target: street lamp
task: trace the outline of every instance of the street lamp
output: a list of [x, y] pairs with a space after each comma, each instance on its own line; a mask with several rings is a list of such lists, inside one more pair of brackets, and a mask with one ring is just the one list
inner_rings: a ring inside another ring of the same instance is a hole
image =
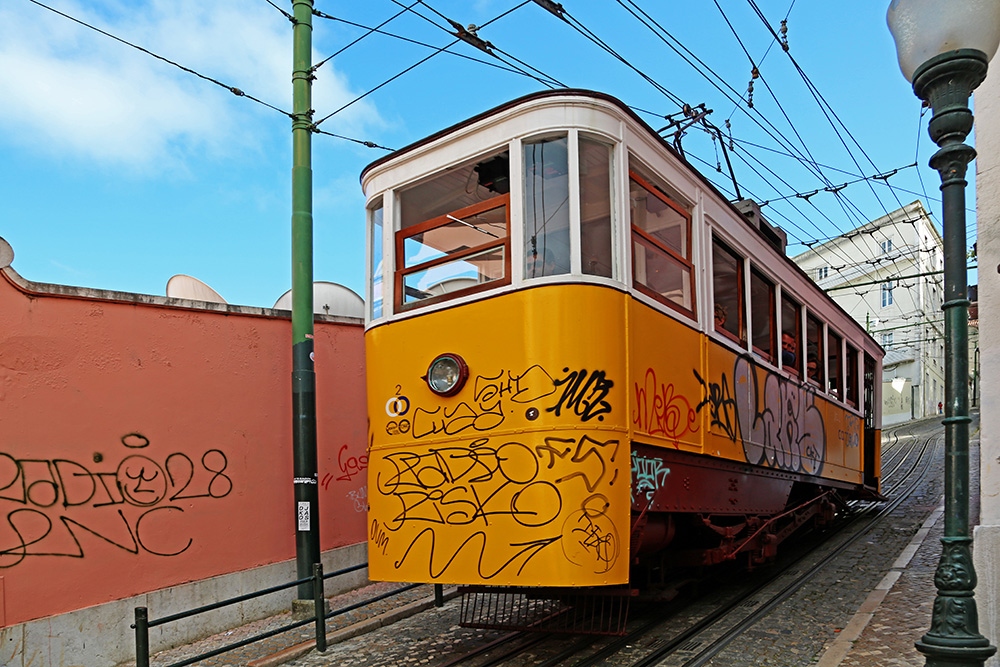
[[974, 596], [976, 577], [972, 559], [969, 519], [968, 301], [965, 253], [965, 176], [968, 163], [976, 156], [973, 148], [962, 143], [973, 127], [973, 116], [967, 104], [970, 94], [986, 77], [988, 62], [1000, 45], [1000, 0], [892, 0], [886, 17], [897, 46], [900, 67], [919, 98], [929, 103], [934, 113], [929, 123], [929, 135], [940, 148], [929, 161], [941, 176], [944, 258], [945, 366], [945, 525], [940, 561], [935, 574], [936, 595], [930, 629], [915, 645], [931, 666], [981, 665], [997, 651], [978, 631], [978, 617]]

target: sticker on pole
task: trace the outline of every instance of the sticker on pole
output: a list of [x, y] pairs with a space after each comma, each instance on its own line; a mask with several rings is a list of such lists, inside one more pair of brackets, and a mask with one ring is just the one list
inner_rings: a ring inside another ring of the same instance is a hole
[[297, 502], [297, 517], [298, 531], [310, 531], [310, 502]]

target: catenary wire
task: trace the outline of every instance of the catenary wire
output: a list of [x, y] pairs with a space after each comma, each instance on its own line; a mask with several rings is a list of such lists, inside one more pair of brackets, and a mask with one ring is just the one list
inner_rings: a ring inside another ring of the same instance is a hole
[[[406, 42], [430, 49], [438, 49], [436, 46], [410, 38], [371, 27], [345, 19], [320, 12], [313, 12], [319, 17], [331, 21], [338, 22]], [[523, 72], [503, 65], [498, 63], [453, 51], [446, 50], [445, 52], [449, 55], [472, 61], [511, 73], [520, 74], [524, 74]]]
[[45, 9], [119, 42], [188, 73], [219, 86], [239, 97], [243, 97], [269, 108], [291, 118], [292, 114], [257, 98], [234, 86], [229, 85], [180, 64], [92, 25], [70, 15], [46, 5], [38, 0], [27, 0]]

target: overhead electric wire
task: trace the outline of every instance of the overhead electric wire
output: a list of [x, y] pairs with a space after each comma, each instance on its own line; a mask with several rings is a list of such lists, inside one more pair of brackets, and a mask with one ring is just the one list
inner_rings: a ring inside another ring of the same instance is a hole
[[[754, 74], [760, 79], [805, 152], [815, 165], [815, 159], [798, 130], [764, 76], [760, 71], [738, 33], [725, 12], [717, 0], [713, 0], [716, 6], [733, 35], [750, 62]], [[836, 188], [825, 174], [821, 170], [817, 170], [818, 174], [827, 186], [825, 189], [833, 193], [836, 200], [848, 218], [855, 217], [854, 228], [867, 223], [867, 217], [862, 214], [856, 217], [851, 214], [847, 207], [846, 197], [840, 195], [841, 188]], [[859, 248], [862, 254], [866, 255], [866, 247], [862, 245]], [[828, 216], [827, 221], [833, 224], [835, 229], [840, 229]]]
[[[564, 10], [562, 18], [572, 27], [608, 53], [613, 57], [634, 71], [679, 107], [683, 108], [685, 104], [681, 98], [653, 79], [630, 62], [594, 33], [581, 22]], [[656, 114], [652, 112], [645, 112], [663, 118], [664, 114]]]
[[[466, 41], [461, 37], [457, 37], [447, 45], [438, 48], [432, 53], [347, 103], [313, 124], [314, 129], [330, 118], [412, 70], [440, 53], [445, 51], [460, 41]], [[424, 19], [439, 28], [451, 34], [447, 29], [416, 11], [412, 7], [408, 7], [398, 0], [391, 0], [396, 4], [408, 11]], [[525, 1], [502, 13], [479, 27], [485, 27], [530, 2], [530, 0]], [[546, 85], [550, 84], [528, 73], [522, 72]], [[421, 4], [427, 5], [421, 1]], [[492, 55], [496, 55], [488, 51]]]
[[[366, 33], [358, 37], [326, 58], [315, 64], [311, 67], [311, 71], [314, 72], [327, 62], [372, 34], [379, 31], [378, 29], [386, 25], [393, 20], [406, 12], [408, 8], [404, 8], [378, 25], [374, 28], [368, 28]], [[323, 12], [313, 9], [312, 14], [322, 18], [333, 20], [337, 19]], [[416, 0], [410, 7], [419, 3], [420, 0]]]
[[456, 44], [462, 40], [456, 39], [449, 44], [438, 49], [402, 71], [396, 74], [364, 93], [348, 102], [329, 114], [314, 123], [312, 128], [317, 128], [320, 124], [368, 96], [422, 64], [426, 62], [446, 49]]
[[[815, 100], [854, 164], [860, 172], [864, 171], [837, 127], [838, 122], [873, 168], [878, 169], [874, 162], [819, 91], [788, 49], [784, 49], [786, 54]], [[781, 40], [754, 0], [747, 1], [767, 28], [775, 40], [780, 44]], [[886, 215], [889, 215], [889, 211], [870, 182], [866, 182], [875, 198], [879, 203]], [[905, 206], [894, 193], [891, 191], [900, 209]], [[835, 193], [839, 200], [841, 196], [839, 193]], [[837, 123], [829, 115], [832, 114]]]
[[[491, 48], [486, 49], [473, 43], [473, 45], [524, 75], [532, 78], [550, 88], [567, 86], [543, 72], [523, 62], [488, 42], [483, 43]], [[422, 0], [418, 2], [423, 5], [446, 21], [460, 32], [453, 33], [447, 28], [411, 8], [406, 9], [410, 12], [451, 35], [458, 36], [460, 40], [472, 43], [463, 36], [463, 30], [467, 36], [472, 34], [462, 27], [460, 23], [454, 21], [432, 7]], [[524, 1], [476, 28], [476, 32], [529, 3], [531, 0]], [[542, 77], [536, 76], [505, 61], [496, 53], [498, 52], [536, 72]], [[390, 0], [400, 6], [405, 6], [398, 0]]]
[[[741, 94], [697, 56], [632, 0], [617, 0], [618, 3], [680, 57], [724, 96], [732, 102], [738, 104], [741, 99]], [[740, 107], [749, 119], [753, 122], [777, 143], [793, 153], [797, 153], [800, 163], [822, 179], [822, 174], [810, 169], [812, 162], [806, 158], [791, 144], [768, 118], [755, 109], [753, 113]], [[679, 46], [675, 46], [663, 36], [665, 35]], [[625, 1], [636, 9], [626, 6]], [[684, 50], [687, 55], [681, 52], [679, 48]], [[718, 84], [712, 77], [719, 80]], [[727, 92], [723, 86], [731, 91]]]
[[292, 114], [257, 98], [234, 86], [231, 86], [153, 52], [85, 22], [70, 15], [46, 5], [38, 0], [27, 0], [34, 4], [112, 39], [195, 76], [219, 86], [239, 97], [243, 97], [283, 114], [289, 118], [293, 118]]
[[[638, 20], [648, 28], [670, 48], [704, 77], [721, 93], [735, 103], [732, 97], [705, 72], [709, 72], [731, 90], [740, 99], [739, 94], [723, 79], [681, 43], [632, 0], [627, 0], [643, 17], [624, 4], [623, 0], [617, 1]], [[827, 184], [831, 184], [819, 168], [811, 169], [815, 160], [811, 160], [802, 156], [800, 151], [786, 139], [778, 129], [765, 117], [761, 115], [763, 122], [757, 120], [756, 116], [745, 110], [749, 118], [777, 142], [791, 152], [797, 154], [801, 164]], [[684, 49], [701, 67], [695, 66], [690, 59], [683, 54], [652, 27], [653, 25]], [[837, 197], [848, 218], [855, 217], [848, 211], [844, 202], [845, 198]], [[862, 221], [867, 222], [866, 216], [854, 205], [860, 216], [855, 221], [855, 227]], [[841, 228], [827, 216], [824, 216], [836, 230]], [[773, 132], [769, 129], [763, 123], [772, 128]]]
[[285, 10], [280, 7], [272, 0], [264, 0], [266, 2], [283, 15], [292, 23], [295, 24], [296, 20], [294, 16]]
[[[365, 25], [341, 18], [319, 12], [314, 12], [318, 17], [341, 23], [373, 32], [385, 36], [427, 48], [432, 49], [437, 49], [438, 47], [427, 43], [400, 35], [370, 27]], [[511, 73], [520, 74], [525, 75], [520, 71], [489, 60], [479, 58], [454, 51], [444, 50], [447, 54], [453, 56], [472, 61]]]
[[916, 163], [913, 163], [891, 170], [891, 172], [876, 174], [869, 176], [863, 176], [839, 185], [814, 190], [807, 192], [796, 193], [780, 197], [776, 197], [761, 203], [760, 205], [764, 206], [773, 202], [793, 198], [807, 198], [812, 196], [821, 192], [829, 192], [838, 191], [850, 185], [869, 180], [882, 180], [893, 175], [901, 170], [916, 167]]

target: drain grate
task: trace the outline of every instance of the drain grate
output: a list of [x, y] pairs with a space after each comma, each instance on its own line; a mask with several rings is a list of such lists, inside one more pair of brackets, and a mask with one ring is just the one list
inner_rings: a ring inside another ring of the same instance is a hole
[[458, 589], [462, 595], [460, 623], [463, 627], [508, 630], [525, 630], [577, 634], [624, 635], [630, 599], [636, 593], [629, 588], [569, 589], [517, 587], [489, 587], [469, 586]]
[[759, 601], [755, 600], [747, 600], [740, 604], [739, 608], [751, 609], [759, 605]]
[[704, 643], [703, 641], [695, 640], [689, 640], [677, 648], [678, 652], [693, 652], [700, 648]]

